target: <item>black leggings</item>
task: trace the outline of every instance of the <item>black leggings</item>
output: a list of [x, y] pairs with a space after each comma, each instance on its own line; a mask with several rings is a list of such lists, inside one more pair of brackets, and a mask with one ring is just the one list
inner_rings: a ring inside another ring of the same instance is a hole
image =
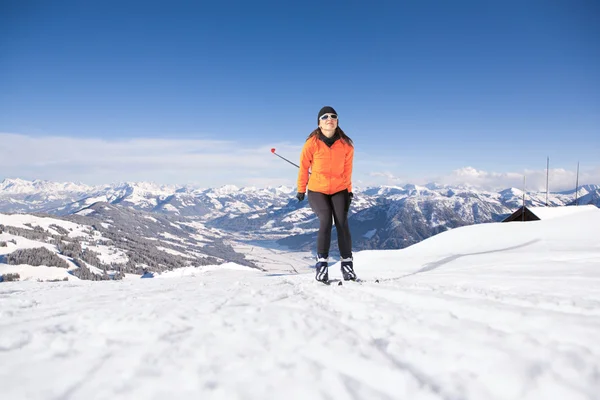
[[352, 258], [352, 250], [351, 237], [348, 222], [348, 214], [350, 203], [350, 198], [348, 190], [344, 190], [331, 195], [315, 192], [308, 190], [308, 201], [311, 208], [319, 218], [320, 224], [317, 241], [317, 254], [328, 257], [330, 247], [332, 224], [332, 216], [334, 220], [337, 232], [339, 251], [342, 258]]

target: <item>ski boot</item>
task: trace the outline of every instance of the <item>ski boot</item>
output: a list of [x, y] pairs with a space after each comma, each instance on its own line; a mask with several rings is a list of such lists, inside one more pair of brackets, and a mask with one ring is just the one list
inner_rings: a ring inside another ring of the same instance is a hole
[[327, 283], [329, 282], [328, 273], [328, 256], [320, 255], [319, 254], [317, 258], [316, 269], [316, 274], [315, 279], [320, 282]]
[[355, 281], [357, 280], [357, 277], [353, 269], [353, 260], [350, 256], [350, 258], [342, 258], [341, 261], [341, 270], [343, 278], [346, 281], [350, 280]]

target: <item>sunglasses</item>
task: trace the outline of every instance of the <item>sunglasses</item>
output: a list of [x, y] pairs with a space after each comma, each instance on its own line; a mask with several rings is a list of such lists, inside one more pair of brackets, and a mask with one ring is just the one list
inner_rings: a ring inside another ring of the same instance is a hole
[[324, 114], [324, 115], [320, 117], [320, 120], [326, 121], [327, 120], [330, 118], [334, 120], [335, 120], [339, 117], [335, 114]]

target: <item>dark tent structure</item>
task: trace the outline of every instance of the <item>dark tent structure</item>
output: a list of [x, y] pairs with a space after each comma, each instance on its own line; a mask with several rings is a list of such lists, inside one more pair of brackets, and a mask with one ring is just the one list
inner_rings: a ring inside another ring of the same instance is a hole
[[522, 206], [516, 211], [512, 214], [503, 220], [502, 222], [527, 221], [535, 221], [541, 219], [525, 206]]
[[537, 206], [521, 207], [511, 215], [505, 218], [502, 222], [527, 221], [548, 220], [550, 219], [564, 217], [572, 215], [576, 213], [593, 211], [595, 212], [599, 211], [597, 206], [591, 205], [584, 205], [582, 206]]

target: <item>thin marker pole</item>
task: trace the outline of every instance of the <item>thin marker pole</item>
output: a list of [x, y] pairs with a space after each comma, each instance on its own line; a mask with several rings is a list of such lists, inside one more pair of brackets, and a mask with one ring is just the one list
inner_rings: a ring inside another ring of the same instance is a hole
[[523, 191], [523, 198], [522, 215], [522, 221], [525, 221], [525, 199], [526, 181], [526, 176], [524, 176]]
[[578, 206], [578, 189], [579, 183], [578, 185], [579, 173], [579, 163], [578, 161], [577, 168], [576, 186], [576, 194], [575, 205]]
[[549, 155], [547, 158], [547, 172], [546, 189], [546, 208], [548, 205], [549, 187]]

